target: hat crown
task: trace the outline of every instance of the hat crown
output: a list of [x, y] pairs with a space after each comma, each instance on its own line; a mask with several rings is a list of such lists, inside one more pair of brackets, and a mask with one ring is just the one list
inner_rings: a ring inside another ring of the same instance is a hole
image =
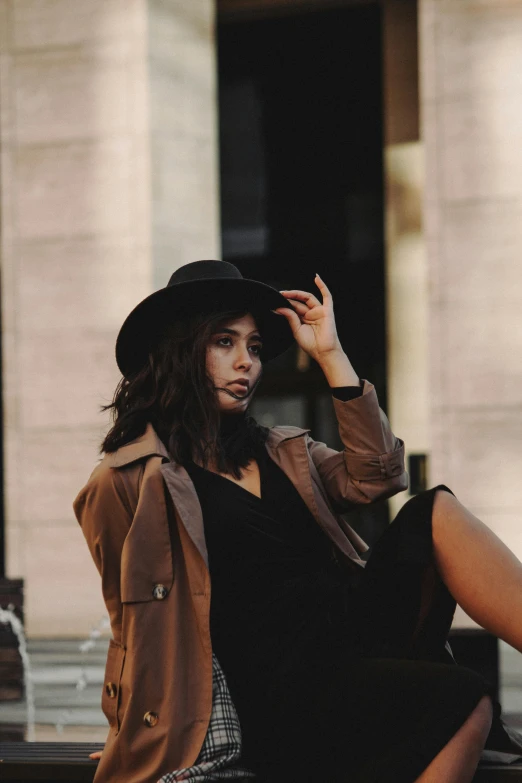
[[119, 332], [116, 343], [116, 361], [123, 375], [129, 376], [146, 364], [150, 353], [158, 344], [168, 325], [175, 320], [183, 320], [198, 311], [211, 312], [236, 310], [240, 307], [255, 314], [256, 321], [263, 332], [263, 362], [270, 361], [295, 343], [288, 321], [272, 311], [288, 303], [284, 296], [270, 285], [244, 277], [235, 265], [221, 260], [198, 260], [179, 267], [171, 276], [167, 285], [150, 294], [137, 305], [127, 317]]
[[219, 260], [200, 260], [183, 265], [178, 268], [171, 276], [167, 285], [168, 287], [182, 283], [205, 279], [243, 279], [241, 272], [236, 266], [228, 262]]

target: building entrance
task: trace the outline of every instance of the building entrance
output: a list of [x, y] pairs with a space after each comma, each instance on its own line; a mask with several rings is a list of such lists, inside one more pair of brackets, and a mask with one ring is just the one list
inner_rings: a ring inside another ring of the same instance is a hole
[[[298, 288], [319, 293], [312, 279], [318, 271], [332, 291], [339, 337], [358, 375], [375, 383], [382, 407], [386, 409], [385, 347], [385, 303], [382, 148], [383, 144], [381, 10], [377, 4], [242, 18], [221, 16], [218, 26], [221, 203], [223, 258], [237, 265], [245, 277], [253, 277], [281, 289]], [[267, 369], [252, 411], [265, 424], [283, 423], [312, 428], [313, 437], [341, 447], [326, 381], [318, 366], [298, 354], [297, 347]], [[385, 511], [372, 509], [372, 519], [380, 516], [378, 527], [384, 522]]]

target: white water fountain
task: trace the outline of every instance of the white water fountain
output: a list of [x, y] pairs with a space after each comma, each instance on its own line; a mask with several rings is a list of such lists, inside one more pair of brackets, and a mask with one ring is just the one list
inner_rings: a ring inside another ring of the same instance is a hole
[[[4, 624], [9, 623], [18, 641], [18, 647], [22, 662], [25, 688], [26, 710], [27, 742], [35, 742], [35, 729], [36, 717], [34, 687], [31, 665], [27, 647], [27, 642], [22, 623], [15, 613], [13, 604], [9, 604], [6, 609], [0, 607], [0, 623]], [[93, 649], [100, 638], [103, 630], [107, 629], [110, 625], [108, 616], [103, 616], [96, 626], [92, 628], [87, 639], [79, 644], [79, 650], [84, 653], [88, 652]], [[65, 726], [69, 723], [73, 714], [73, 710], [65, 709], [60, 713], [55, 726], [57, 733], [62, 734]], [[75, 687], [77, 691], [82, 691], [88, 686], [88, 679], [86, 670], [82, 665]]]
[[19, 650], [23, 666], [26, 702], [27, 716], [26, 720], [27, 726], [27, 741], [31, 742], [35, 742], [35, 711], [34, 688], [30, 661], [27, 649], [26, 639], [22, 623], [15, 613], [13, 604], [9, 604], [6, 610], [0, 607], [0, 623], [9, 623], [18, 641]]

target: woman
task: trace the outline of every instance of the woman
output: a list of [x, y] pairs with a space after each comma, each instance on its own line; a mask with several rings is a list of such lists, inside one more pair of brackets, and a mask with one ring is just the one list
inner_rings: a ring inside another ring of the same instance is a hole
[[[110, 729], [94, 783], [137, 783], [226, 780], [293, 781], [463, 783], [471, 781], [486, 740], [500, 751], [514, 748], [492, 704], [489, 685], [478, 675], [453, 663], [445, 645], [456, 601], [480, 624], [522, 652], [522, 566], [509, 550], [442, 485], [410, 499], [375, 546], [366, 565], [360, 555], [368, 548], [338, 513], [391, 496], [407, 487], [402, 441], [393, 435], [370, 382], [358, 379], [337, 337], [331, 293], [319, 276], [314, 279], [322, 298], [297, 290], [281, 292], [243, 277], [232, 264], [202, 260], [177, 269], [166, 287], [144, 299], [127, 318], [117, 339], [116, 357], [123, 376], [112, 405], [115, 421], [102, 446], [104, 456], [73, 504], [99, 573], [112, 627], [102, 704]], [[247, 412], [265, 363], [295, 342], [321, 366], [331, 390], [344, 450], [338, 453], [296, 427], [262, 428]]]

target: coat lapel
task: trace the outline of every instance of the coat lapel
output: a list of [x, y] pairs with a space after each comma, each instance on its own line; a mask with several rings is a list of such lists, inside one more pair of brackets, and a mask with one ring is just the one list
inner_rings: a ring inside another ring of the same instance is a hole
[[297, 428], [287, 428], [294, 430], [300, 430], [295, 434], [287, 436], [279, 431], [286, 429], [281, 427], [271, 431], [271, 436], [265, 445], [270, 456], [283, 471], [292, 482], [315, 518], [321, 524], [310, 477], [309, 460], [308, 454], [303, 436], [311, 430], [301, 430]]
[[[163, 457], [160, 470], [177, 512], [187, 534], [199, 553], [208, 570], [208, 553], [205, 539], [202, 509], [193, 483], [184, 467], [172, 461], [167, 450], [149, 422], [144, 434], [135, 440], [107, 456], [113, 467], [121, 467], [148, 456], [155, 455]], [[311, 430], [288, 426], [279, 426], [271, 429], [266, 444], [269, 455], [290, 479], [319, 525], [330, 538], [348, 556], [357, 558], [357, 554], [342, 531], [315, 483], [312, 481], [309, 456], [304, 436]], [[163, 524], [169, 524], [166, 518]]]
[[203, 516], [201, 506], [194, 485], [185, 468], [171, 461], [163, 464], [161, 470], [165, 482], [173, 501], [176, 510], [187, 533], [203, 559], [208, 570], [208, 554], [204, 532]]
[[[311, 473], [317, 474], [308, 451], [305, 439], [298, 436], [304, 434], [310, 430], [300, 430], [295, 435], [288, 437], [277, 437], [274, 448], [273, 441], [267, 443], [267, 449], [270, 455], [292, 482], [304, 501], [318, 524], [328, 537], [347, 558], [359, 565], [363, 564], [344, 527], [348, 527], [343, 519], [333, 513], [319, 479], [313, 481]], [[350, 528], [351, 534], [365, 545]], [[298, 428], [286, 428], [296, 430]]]
[[[202, 511], [194, 485], [187, 472], [182, 466], [171, 461], [163, 463], [161, 470], [166, 484], [185, 529], [204, 561], [208, 570], [208, 554], [204, 532], [204, 527]], [[279, 445], [302, 435], [310, 431], [294, 427], [278, 427], [271, 430], [266, 446], [270, 455], [280, 464], [276, 456]], [[292, 469], [289, 476], [294, 483], [300, 474], [309, 476], [306, 453], [304, 462], [301, 453], [298, 469]], [[313, 504], [313, 494], [310, 482], [309, 492], [307, 490], [305, 501], [308, 505]], [[316, 516], [318, 511], [312, 513]]]
[[105, 459], [110, 466], [116, 468], [122, 467], [145, 457], [155, 455], [170, 461], [169, 453], [150, 422], [146, 426], [144, 433], [132, 441], [122, 446], [115, 451], [106, 455]]

